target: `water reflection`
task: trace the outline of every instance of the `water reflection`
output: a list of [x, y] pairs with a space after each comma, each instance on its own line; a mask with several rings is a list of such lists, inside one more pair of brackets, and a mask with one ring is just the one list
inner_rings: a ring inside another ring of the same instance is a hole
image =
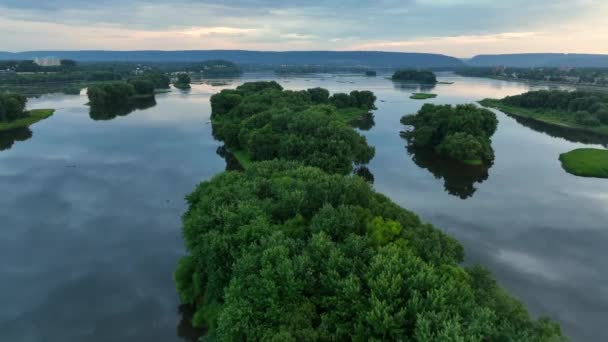
[[369, 131], [375, 124], [374, 118], [374, 114], [372, 113], [367, 113], [362, 117], [351, 122], [351, 125], [356, 128], [363, 131]]
[[194, 309], [192, 306], [184, 305], [180, 305], [178, 309], [181, 317], [177, 327], [177, 336], [183, 340], [189, 342], [197, 342], [204, 335], [205, 331], [201, 329], [193, 327], [191, 323], [194, 313]]
[[29, 127], [21, 127], [23, 128], [18, 128], [6, 131], [0, 132], [0, 151], [8, 150], [13, 146], [16, 141], [25, 141], [32, 138], [33, 134]]
[[451, 195], [466, 199], [472, 197], [478, 188], [474, 187], [476, 183], [482, 183], [488, 179], [489, 175], [488, 171], [491, 166], [474, 166], [461, 163], [439, 156], [433, 150], [416, 148], [408, 145], [407, 150], [416, 165], [431, 172], [435, 178], [444, 180], [444, 189]]
[[224, 146], [221, 146], [217, 148], [216, 154], [223, 158], [226, 162], [226, 171], [243, 171], [244, 169], [236, 157]]
[[507, 113], [505, 114], [515, 119], [520, 124], [532, 129], [532, 130], [544, 133], [552, 137], [562, 138], [574, 143], [596, 144], [600, 144], [608, 148], [608, 137], [596, 133], [552, 125], [529, 118], [517, 116]]
[[437, 86], [433, 84], [420, 84], [407, 82], [393, 81], [393, 87], [398, 90], [408, 92], [428, 92], [432, 90]]
[[96, 121], [103, 121], [112, 120], [119, 116], [125, 116], [131, 113], [136, 110], [144, 110], [156, 106], [156, 101], [154, 97], [143, 97], [131, 99], [129, 104], [125, 106], [91, 106], [89, 113], [90, 118]]
[[372, 184], [373, 184], [375, 179], [373, 174], [369, 169], [367, 166], [359, 165], [361, 166], [357, 166], [354, 170], [354, 174], [360, 177], [361, 177], [368, 182]]

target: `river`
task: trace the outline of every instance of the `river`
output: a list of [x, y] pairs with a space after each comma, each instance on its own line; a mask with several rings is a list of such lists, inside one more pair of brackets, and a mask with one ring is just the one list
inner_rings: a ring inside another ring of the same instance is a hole
[[465, 247], [466, 263], [479, 263], [490, 269], [503, 287], [526, 304], [533, 316], [546, 315], [560, 322], [566, 335], [575, 341], [608, 341], [605, 321], [608, 316], [608, 275], [605, 264], [608, 256], [608, 180], [576, 177], [565, 172], [560, 165], [559, 154], [583, 146], [602, 147], [518, 121], [498, 111], [499, 127], [492, 140], [497, 160], [487, 173], [460, 168], [427, 155], [411, 154], [399, 134], [403, 127], [398, 123], [401, 115], [415, 113], [423, 103], [448, 104], [470, 103], [488, 97], [499, 98], [528, 91], [532, 86], [520, 83], [441, 74], [440, 80], [454, 84], [439, 84], [431, 91], [439, 97], [423, 101], [408, 99], [411, 93], [418, 90], [399, 86], [382, 77], [319, 75], [280, 78], [269, 74], [247, 74], [241, 79], [224, 83], [194, 84], [189, 92], [177, 91], [157, 95], [155, 106], [108, 120], [92, 120], [85, 95], [47, 95], [29, 101], [28, 108], [56, 108], [55, 115], [25, 130], [0, 134], [0, 257], [0, 341], [189, 341], [195, 333], [182, 321], [172, 275], [178, 258], [184, 253], [179, 220], [186, 208], [184, 197], [199, 183], [226, 169], [226, 161], [216, 152], [221, 145], [211, 134], [209, 97], [214, 93], [250, 80], [274, 79], [290, 90], [323, 87], [333, 92], [368, 89], [378, 96], [373, 126], [360, 129], [377, 152], [369, 166], [376, 189], [459, 240]]

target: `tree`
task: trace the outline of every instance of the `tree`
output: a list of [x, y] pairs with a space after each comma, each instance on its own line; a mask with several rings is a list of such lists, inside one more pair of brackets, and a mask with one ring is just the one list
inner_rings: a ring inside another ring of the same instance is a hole
[[4, 94], [0, 94], [0, 121], [12, 121], [24, 115], [25, 110], [27, 101], [27, 98], [19, 94], [13, 93], [8, 93]]
[[175, 273], [176, 285], [182, 302], [195, 308], [194, 325], [207, 327], [208, 339], [224, 341], [246, 340], [307, 341], [328, 340], [389, 341], [501, 341], [505, 340], [562, 341], [559, 325], [545, 319], [536, 321], [530, 318], [522, 305], [503, 291], [483, 268], [462, 269], [458, 264], [463, 260], [462, 247], [454, 240], [373, 190], [371, 186], [358, 176], [332, 175], [298, 163], [274, 160], [254, 164], [242, 172], [225, 172], [201, 184], [187, 197], [189, 208], [183, 218], [183, 235], [188, 253], [180, 262]]
[[486, 109], [480, 108], [474, 105], [457, 105], [459, 106], [425, 104], [416, 115], [410, 115], [402, 117], [401, 122], [405, 125], [412, 126], [414, 129], [403, 134], [413, 148], [424, 148], [431, 149], [444, 156], [463, 162], [482, 162], [490, 165], [494, 158], [494, 154], [491, 145], [491, 137], [496, 131], [498, 122], [494, 113]]
[[154, 93], [155, 87], [153, 82], [149, 80], [143, 79], [135, 79], [128, 82], [134, 87], [134, 91], [136, 95], [154, 95]]
[[404, 70], [399, 70], [394, 73], [391, 80], [402, 82], [414, 83], [427, 84], [436, 84], [437, 80], [435, 74], [430, 71], [422, 71], [410, 69]]
[[174, 82], [174, 86], [180, 89], [189, 89], [191, 80], [190, 76], [186, 73], [181, 73], [177, 75], [177, 79], [175, 83]]
[[[345, 98], [344, 109], [363, 109], [367, 111], [374, 105], [375, 97], [371, 92], [354, 92], [354, 95], [342, 94], [334, 95], [330, 101], [328, 90], [320, 88], [310, 89], [303, 91], [294, 91], [284, 90], [277, 82], [253, 82], [244, 84], [233, 90], [225, 90], [211, 97], [213, 132], [217, 138], [224, 141], [228, 149], [241, 153], [245, 152], [252, 161], [270, 160], [276, 158], [301, 161], [307, 165], [315, 166], [329, 172], [346, 174], [352, 172], [354, 164], [366, 164], [373, 158], [375, 150], [367, 144], [366, 139], [350, 127], [335, 105], [327, 104], [338, 98]], [[362, 104], [359, 108], [358, 97]]]

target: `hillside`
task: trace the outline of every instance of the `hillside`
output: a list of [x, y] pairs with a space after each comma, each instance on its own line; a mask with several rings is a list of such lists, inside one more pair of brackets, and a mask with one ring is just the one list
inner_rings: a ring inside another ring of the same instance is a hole
[[608, 55], [578, 54], [537, 53], [532, 54], [510, 54], [488, 55], [478, 55], [467, 61], [468, 66], [479, 67], [505, 66], [510, 67], [556, 67], [560, 66], [581, 67], [608, 67]]
[[415, 68], [452, 67], [465, 66], [461, 60], [448, 56], [436, 54], [363, 51], [301, 51], [279, 52], [232, 50], [202, 50], [180, 51], [90, 51], [33, 51], [14, 53], [0, 52], [0, 59], [30, 59], [43, 56], [53, 56], [65, 59], [96, 62], [108, 61], [143, 62], [191, 62], [216, 59], [228, 60], [240, 64], [293, 65], [326, 65], [384, 67], [410, 67]]

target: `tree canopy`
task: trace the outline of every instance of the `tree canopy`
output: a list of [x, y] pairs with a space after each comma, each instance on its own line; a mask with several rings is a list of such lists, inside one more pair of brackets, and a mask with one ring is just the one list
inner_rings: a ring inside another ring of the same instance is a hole
[[19, 94], [11, 93], [0, 93], [0, 120], [5, 122], [12, 121], [19, 118], [23, 116], [26, 108], [27, 98]]
[[154, 94], [154, 85], [151, 81], [144, 79], [134, 79], [127, 82], [119, 81], [96, 84], [89, 87], [87, 93], [89, 100], [91, 118], [98, 120], [107, 120], [112, 119], [119, 115], [125, 115], [136, 109], [141, 109], [150, 107], [156, 105]]
[[491, 137], [496, 131], [498, 122], [494, 113], [488, 110], [471, 104], [454, 106], [425, 104], [416, 115], [407, 115], [401, 118], [402, 124], [412, 126], [413, 130], [405, 132], [404, 136], [408, 141], [410, 145], [419, 148], [429, 148], [440, 154], [458, 161], [477, 164], [481, 163], [490, 164], [494, 159], [494, 153], [491, 146]]
[[284, 90], [277, 82], [251, 82], [242, 85], [233, 90], [225, 90], [211, 97], [213, 130], [216, 137], [224, 141], [227, 147], [233, 152], [244, 151], [252, 161], [258, 161], [276, 159], [297, 160], [309, 165], [318, 167], [328, 172], [346, 174], [352, 171], [353, 164], [364, 164], [370, 161], [374, 154], [374, 149], [367, 144], [366, 139], [349, 126], [349, 122], [355, 119], [359, 119], [373, 109], [376, 97], [370, 91], [354, 91], [349, 94], [335, 94], [331, 96], [326, 89], [318, 88], [299, 91]]
[[542, 90], [528, 92], [520, 95], [505, 97], [501, 102], [508, 105], [527, 109], [551, 111], [549, 114], [559, 117], [562, 120], [569, 121], [584, 126], [596, 127], [602, 125], [608, 125], [608, 95], [601, 92], [579, 91]]
[[181, 259], [175, 273], [176, 285], [182, 302], [196, 308], [192, 323], [207, 328], [208, 338], [223, 341], [250, 340], [293, 341], [342, 340], [369, 341], [558, 341], [562, 340], [559, 325], [545, 319], [532, 320], [522, 305], [504, 292], [484, 269], [477, 267], [465, 269], [457, 265], [463, 260], [463, 248], [456, 241], [375, 191], [360, 177], [327, 174], [318, 169], [296, 163], [276, 160], [254, 164], [243, 172], [226, 172], [200, 184], [188, 198], [189, 208], [183, 219], [183, 237], [189, 254]]
[[177, 79], [174, 83], [175, 88], [183, 89], [188, 89], [190, 88], [191, 78], [188, 73], [180, 73], [177, 75]]
[[399, 70], [394, 73], [392, 77], [392, 80], [396, 81], [412, 83], [427, 84], [436, 84], [437, 82], [436, 76], [433, 72], [429, 71], [419, 70], [408, 69], [404, 70]]

